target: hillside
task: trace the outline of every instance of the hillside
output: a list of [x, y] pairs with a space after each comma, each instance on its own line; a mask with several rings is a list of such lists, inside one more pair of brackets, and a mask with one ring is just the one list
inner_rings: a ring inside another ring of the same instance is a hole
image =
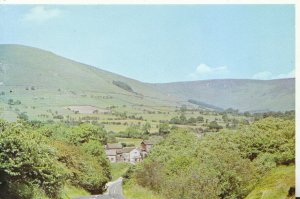
[[294, 77], [289, 79], [265, 80], [231, 79], [209, 80], [186, 82], [180, 82], [159, 84], [155, 84], [154, 87], [168, 94], [175, 95], [183, 100], [192, 100], [222, 108], [224, 109], [229, 108], [234, 108], [243, 111], [278, 111], [293, 110], [295, 107], [295, 81]]
[[[89, 114], [96, 112], [103, 118], [112, 111], [117, 118], [119, 113], [128, 113], [145, 117], [152, 121], [169, 119], [174, 115], [174, 111], [184, 104], [190, 107], [199, 107], [218, 110], [229, 108], [238, 109], [242, 111], [278, 111], [293, 110], [295, 106], [295, 79], [283, 79], [266, 81], [256, 80], [213, 80], [157, 84], [145, 83], [106, 71], [59, 56], [51, 52], [36, 48], [19, 45], [0, 45], [0, 111], [1, 117], [11, 120], [15, 120], [18, 114], [25, 113], [32, 119], [47, 119], [54, 118], [58, 119], [63, 115], [71, 116], [75, 113]], [[112, 119], [108, 115], [106, 119]], [[170, 115], [166, 119], [166, 114]], [[80, 118], [76, 116], [75, 120]], [[156, 110], [157, 114], [153, 115]]]
[[164, 98], [164, 96], [144, 83], [131, 79], [106, 71], [87, 65], [64, 58], [47, 51], [35, 48], [18, 45], [0, 45], [0, 81], [3, 86], [35, 86], [40, 88], [55, 89], [61, 88], [61, 89], [82, 91], [109, 92], [128, 94], [127, 91], [113, 84], [113, 81], [119, 81], [128, 84], [136, 93], [140, 93], [145, 96], [160, 97]]
[[[101, 109], [105, 109], [111, 106], [125, 107], [129, 108], [143, 106], [146, 108], [173, 107], [179, 105], [176, 98], [169, 97], [147, 84], [84, 64], [61, 57], [51, 52], [35, 48], [18, 45], [0, 45], [0, 88], [2, 93], [0, 96], [0, 102], [7, 105], [9, 100], [19, 100], [25, 107], [17, 107], [22, 111], [29, 113], [34, 112], [42, 112], [51, 108], [59, 112], [64, 112], [63, 107], [75, 105], [87, 105], [96, 106]], [[2, 111], [3, 117], [10, 119], [15, 117], [15, 110], [9, 110], [5, 105]]]

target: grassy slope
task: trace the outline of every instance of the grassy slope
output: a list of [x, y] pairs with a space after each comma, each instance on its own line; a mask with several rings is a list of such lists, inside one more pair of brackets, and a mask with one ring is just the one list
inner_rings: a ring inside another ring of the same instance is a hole
[[[176, 98], [168, 96], [144, 83], [83, 64], [58, 56], [50, 52], [35, 48], [17, 45], [0, 45], [0, 92], [5, 91], [5, 96], [0, 96], [0, 103], [4, 103], [3, 110], [0, 110], [5, 117], [12, 120], [16, 117], [15, 108], [19, 109], [22, 112], [26, 112], [30, 115], [35, 115], [46, 112], [49, 109], [60, 112], [68, 112], [62, 108], [71, 105], [93, 105], [101, 108], [105, 108], [113, 105], [121, 107], [126, 104], [128, 112], [133, 110], [143, 108], [153, 109], [180, 105]], [[112, 83], [114, 80], [121, 81], [130, 86], [136, 93], [129, 92], [120, 88]], [[10, 109], [7, 103], [9, 99], [19, 100], [23, 103]], [[29, 89], [34, 86], [34, 90]]]
[[[294, 109], [295, 86], [294, 79], [276, 80], [269, 81], [247, 80], [213, 80], [189, 82], [158, 84], [153, 85], [144, 83], [93, 67], [58, 56], [50, 52], [35, 48], [18, 45], [0, 45], [0, 90], [6, 92], [6, 96], [1, 98], [4, 103], [10, 98], [22, 100], [27, 105], [35, 105], [37, 108], [37, 112], [50, 106], [58, 109], [64, 106], [71, 105], [96, 105], [102, 108], [113, 105], [126, 105], [131, 108], [139, 108], [143, 104], [143, 109], [165, 109], [169, 106], [181, 106], [180, 100], [185, 100], [192, 99], [204, 102], [225, 108], [231, 107], [243, 110], [285, 110]], [[111, 83], [115, 80], [125, 82], [136, 92], [143, 95], [138, 95], [124, 90]], [[98, 96], [112, 96], [112, 99], [98, 99], [91, 97], [91, 95]], [[36, 88], [34, 91], [24, 89], [32, 86]], [[61, 89], [60, 93], [57, 89]]]
[[133, 96], [138, 97], [132, 93], [126, 91], [112, 84], [113, 79], [124, 82], [132, 87], [135, 92], [140, 93], [153, 99], [168, 100], [166, 96], [155, 89], [144, 83], [131, 79], [109, 72], [87, 65], [76, 62], [56, 55], [50, 52], [35, 48], [17, 45], [0, 45], [0, 62], [1, 71], [0, 82], [4, 82], [4, 85], [11, 86], [35, 86], [37, 87], [57, 90], [59, 88], [66, 90], [74, 90], [80, 92], [86, 92], [90, 91], [95, 92], [104, 92], [112, 94], [117, 94], [124, 98]]
[[65, 185], [62, 195], [62, 198], [65, 199], [70, 199], [76, 197], [83, 196], [85, 196], [92, 195], [83, 189], [69, 185]]
[[244, 111], [247, 110], [255, 111], [260, 110], [293, 110], [295, 107], [295, 78], [290, 79], [283, 79], [263, 81], [264, 80], [240, 80], [236, 79], [214, 80], [210, 80], [187, 82], [180, 82], [160, 84], [156, 84], [153, 86], [172, 95], [176, 95], [185, 100], [192, 99], [214, 105], [223, 108], [237, 108]]
[[126, 172], [130, 166], [130, 163], [127, 163], [122, 162], [118, 163], [112, 163], [111, 166], [112, 181], [114, 181], [118, 179], [119, 177], [123, 177], [121, 176], [126, 173]]
[[[123, 192], [126, 198], [127, 199], [163, 199], [162, 197], [152, 192], [152, 191], [140, 186], [135, 183], [133, 179], [130, 179], [123, 184]], [[112, 171], [111, 169], [112, 175], [112, 181], [116, 180], [124, 174], [125, 174], [128, 169], [130, 165], [129, 163], [113, 163], [114, 164], [111, 164]]]
[[145, 188], [141, 186], [136, 183], [135, 183], [133, 179], [127, 181], [125, 185], [123, 187], [123, 192], [126, 199], [164, 199], [163, 197], [159, 195], [152, 192], [152, 191]]
[[290, 187], [295, 187], [295, 166], [281, 166], [274, 169], [267, 174], [256, 187], [246, 198], [247, 199], [285, 199], [287, 198]]

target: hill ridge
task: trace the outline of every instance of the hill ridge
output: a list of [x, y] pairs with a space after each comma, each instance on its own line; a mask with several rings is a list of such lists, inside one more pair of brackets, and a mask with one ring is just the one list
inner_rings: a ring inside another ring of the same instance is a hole
[[[295, 78], [276, 79], [270, 80], [236, 79], [222, 79], [204, 80], [161, 83], [147, 83], [104, 70], [100, 68], [66, 58], [49, 51], [34, 47], [29, 47], [25, 45], [11, 44], [0, 44], [0, 77], [1, 87], [19, 86], [19, 89], [33, 86], [54, 91], [59, 89], [72, 91], [76, 91], [80, 93], [93, 92], [115, 93], [118, 97], [123, 99], [122, 94], [128, 94], [127, 101], [135, 100], [135, 95], [140, 95], [141, 98], [137, 104], [148, 104], [180, 106], [184, 104], [196, 106], [188, 102], [192, 100], [222, 108], [236, 108], [242, 111], [265, 110], [272, 110], [276, 111], [293, 110], [295, 107]], [[129, 92], [113, 84], [114, 81], [118, 81], [122, 84], [129, 86], [133, 92]]]

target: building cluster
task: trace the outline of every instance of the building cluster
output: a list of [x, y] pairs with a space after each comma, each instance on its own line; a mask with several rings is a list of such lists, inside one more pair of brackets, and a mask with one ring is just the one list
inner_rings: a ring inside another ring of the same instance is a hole
[[134, 164], [143, 160], [147, 155], [150, 151], [151, 147], [153, 146], [153, 142], [152, 142], [148, 140], [144, 140], [143, 142], [142, 140], [140, 147], [124, 147], [120, 144], [119, 143], [107, 144], [105, 147], [106, 154], [111, 163], [122, 162], [126, 162]]

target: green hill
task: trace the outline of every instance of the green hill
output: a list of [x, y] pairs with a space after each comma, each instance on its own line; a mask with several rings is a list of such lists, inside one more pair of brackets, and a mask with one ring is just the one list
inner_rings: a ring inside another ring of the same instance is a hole
[[[162, 107], [168, 107], [181, 106], [176, 98], [168, 96], [147, 84], [106, 71], [61, 57], [48, 51], [30, 47], [18, 45], [0, 45], [0, 87], [1, 91], [0, 96], [2, 118], [14, 119], [17, 112], [25, 112], [34, 115], [42, 113], [50, 109], [64, 113], [66, 106], [83, 105], [95, 106], [101, 109], [106, 109], [111, 106], [124, 107], [126, 106], [128, 110], [132, 112], [137, 107], [147, 109], [158, 109]], [[7, 107], [12, 104], [8, 101], [13, 99], [13, 103], [18, 100], [22, 103], [19, 106]]]
[[23, 87], [28, 86], [34, 86], [45, 89], [61, 89], [82, 91], [109, 92], [113, 92], [125, 94], [130, 94], [125, 90], [113, 84], [113, 81], [123, 82], [131, 87], [136, 93], [140, 93], [145, 96], [149, 95], [157, 98], [161, 97], [165, 100], [165, 96], [158, 92], [156, 90], [141, 82], [115, 74], [87, 65], [80, 63], [61, 57], [50, 52], [35, 48], [17, 45], [0, 45], [0, 80], [1, 84], [7, 87], [12, 86], [19, 86]]
[[[107, 111], [126, 112], [135, 115], [153, 111], [163, 111], [167, 113], [174, 110], [184, 104], [191, 107], [200, 107], [212, 109], [237, 108], [243, 111], [248, 110], [252, 111], [275, 110], [290, 110], [295, 108], [295, 79], [285, 79], [265, 81], [253, 80], [215, 80], [159, 84], [151, 84], [142, 82], [106, 71], [59, 56], [51, 52], [31, 47], [19, 45], [4, 45], [0, 46], [0, 111], [1, 117], [11, 120], [15, 120], [18, 114], [25, 113], [33, 119], [46, 119], [54, 116], [58, 119], [62, 116], [82, 111], [82, 113], [95, 112], [106, 113]], [[149, 116], [150, 120], [159, 119], [155, 116]], [[163, 114], [160, 119], [164, 119]]]
[[225, 109], [229, 108], [233, 108], [245, 111], [276, 111], [295, 110], [295, 81], [294, 77], [289, 79], [263, 80], [233, 79], [208, 80], [187, 82], [180, 82], [159, 84], [155, 84], [154, 87], [168, 94], [177, 96], [183, 100], [197, 101], [200, 104], [208, 104]]

